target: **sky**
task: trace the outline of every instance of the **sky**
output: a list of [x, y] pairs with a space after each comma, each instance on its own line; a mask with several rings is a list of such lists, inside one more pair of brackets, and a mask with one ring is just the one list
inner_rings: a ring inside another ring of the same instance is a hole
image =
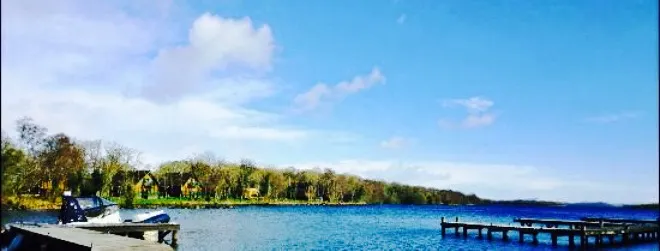
[[646, 0], [466, 1], [404, 0], [268, 1], [228, 0], [178, 1], [134, 0], [2, 0], [1, 130], [15, 137], [16, 120], [28, 115], [52, 134], [62, 132], [78, 139], [120, 143], [141, 152], [141, 166], [148, 169], [168, 160], [184, 159], [204, 152], [232, 162], [245, 158], [270, 167], [327, 168], [368, 178], [461, 191], [492, 199], [534, 199], [572, 202], [649, 203], [658, 201], [658, 1]]

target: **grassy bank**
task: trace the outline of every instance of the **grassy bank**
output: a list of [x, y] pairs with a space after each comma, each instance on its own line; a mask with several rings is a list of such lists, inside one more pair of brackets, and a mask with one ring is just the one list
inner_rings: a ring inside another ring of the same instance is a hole
[[15, 196], [9, 196], [7, 197], [3, 197], [0, 204], [2, 210], [56, 210], [60, 208], [61, 202], [61, 198], [57, 198], [54, 202], [46, 199], [32, 196], [23, 196], [19, 197]]
[[[236, 199], [218, 200], [194, 200], [183, 198], [171, 198], [149, 199], [136, 198], [133, 203], [133, 208], [157, 208], [161, 207], [172, 208], [187, 208], [191, 209], [200, 208], [229, 208], [237, 206], [275, 206], [298, 205], [318, 205], [335, 206], [358, 205], [366, 205], [366, 203], [330, 203], [312, 202], [296, 200], [281, 199], [277, 200], [264, 199], [254, 200], [240, 200]], [[1, 206], [2, 210], [56, 210], [60, 208], [61, 202], [61, 198], [57, 198], [55, 202], [43, 198], [28, 196], [24, 196], [20, 198], [13, 196], [2, 198]], [[123, 199], [116, 197], [112, 197], [108, 199], [121, 205], [124, 205]]]
[[[176, 208], [229, 208], [237, 206], [275, 206], [298, 205], [334, 205], [338, 206], [355, 205], [366, 205], [366, 203], [330, 203], [312, 202], [297, 200], [280, 199], [276, 200], [272, 199], [246, 200], [233, 199], [219, 200], [194, 200], [183, 198], [171, 198], [149, 199], [136, 198], [133, 203], [133, 208], [155, 208], [159, 207]], [[108, 198], [111, 200], [123, 206], [124, 204], [121, 198]]]

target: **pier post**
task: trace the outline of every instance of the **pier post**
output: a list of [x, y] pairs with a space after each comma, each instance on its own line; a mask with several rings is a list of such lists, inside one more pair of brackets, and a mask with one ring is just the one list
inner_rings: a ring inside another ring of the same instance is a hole
[[596, 247], [600, 247], [602, 244], [602, 236], [603, 235], [599, 234], [597, 235], [596, 236]]
[[569, 246], [570, 247], [572, 248], [575, 247], [574, 235], [573, 234], [569, 234], [568, 236]]
[[502, 232], [503, 236], [503, 240], [506, 241], [508, 240], [508, 233], [507, 235], [508, 231], [507, 230], [503, 230]]
[[610, 244], [614, 244], [614, 235], [608, 235], [609, 243]]
[[478, 238], [481, 238], [479, 239], [483, 238], [482, 235], [482, 228], [478, 228]]
[[538, 233], [534, 233], [532, 234], [533, 236], [533, 244], [537, 245], [538, 243], [538, 236], [537, 238]]
[[492, 233], [490, 228], [488, 228], [487, 231], [487, 238], [488, 240], [492, 240]]
[[443, 217], [441, 217], [441, 235], [444, 237], [446, 233], [445, 222], [445, 218]]
[[551, 235], [552, 246], [557, 246], [557, 234], [553, 233]]
[[171, 246], [177, 246], [178, 238], [178, 231], [174, 230], [172, 232], [172, 237]]
[[465, 226], [463, 226], [463, 238], [467, 238], [467, 234], [468, 228]]
[[524, 233], [520, 231], [518, 231], [519, 235], [519, 243], [522, 243], [524, 240]]
[[[459, 229], [458, 224], [455, 228], [455, 235], [457, 236], [459, 235], [459, 231], [458, 231]], [[459, 217], [455, 217], [455, 222], [459, 222]]]

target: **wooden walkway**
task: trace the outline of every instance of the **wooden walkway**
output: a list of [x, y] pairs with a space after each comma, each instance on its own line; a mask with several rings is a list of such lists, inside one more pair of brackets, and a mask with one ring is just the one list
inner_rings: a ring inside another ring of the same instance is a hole
[[659, 224], [660, 222], [660, 218], [659, 218], [655, 220], [647, 220], [633, 219], [611, 218], [603, 218], [589, 217], [585, 217], [580, 219], [583, 221], [592, 222], [596, 222], [617, 223], [638, 224]]
[[105, 234], [101, 232], [71, 227], [64, 227], [41, 225], [42, 226], [12, 225], [11, 230], [24, 236], [24, 242], [29, 245], [28, 249], [33, 250], [67, 250], [74, 251], [85, 250], [102, 251], [125, 250], [139, 250], [170, 251], [174, 249], [169, 246], [152, 242], [110, 234]]
[[534, 224], [540, 224], [545, 226], [548, 228], [563, 226], [567, 227], [570, 229], [578, 229], [583, 226], [590, 227], [614, 227], [618, 226], [631, 225], [631, 223], [618, 223], [599, 221], [588, 221], [590, 222], [579, 220], [569, 220], [547, 219], [521, 218], [516, 218], [512, 221], [520, 224], [522, 226], [531, 226]]
[[171, 245], [176, 247], [178, 240], [178, 232], [180, 229], [180, 225], [176, 223], [104, 223], [102, 224], [86, 224], [65, 226], [71, 228], [78, 228], [99, 231], [104, 233], [128, 235], [135, 233], [142, 233], [150, 231], [158, 231], [158, 242], [162, 243], [167, 234], [171, 233]]
[[[463, 238], [467, 237], [469, 230], [476, 230], [479, 238], [483, 238], [482, 230], [486, 231], [487, 240], [492, 240], [492, 233], [502, 233], [503, 240], [508, 240], [508, 233], [513, 231], [518, 233], [519, 242], [524, 242], [524, 235], [531, 235], [534, 244], [538, 244], [538, 234], [549, 234], [553, 246], [556, 246], [559, 237], [568, 237], [569, 247], [575, 247], [575, 238], [578, 237], [580, 246], [584, 248], [589, 245], [589, 240], [593, 237], [595, 246], [600, 246], [604, 244], [604, 239], [607, 238], [609, 244], [615, 244], [615, 237], [620, 236], [623, 245], [641, 241], [645, 241], [658, 240], [658, 235], [660, 231], [658, 224], [629, 224], [629, 222], [609, 222], [607, 226], [604, 221], [596, 222], [597, 225], [592, 224], [595, 222], [545, 219], [516, 218], [513, 222], [518, 222], [522, 226], [517, 226], [498, 224], [489, 224], [470, 222], [460, 222], [457, 216], [454, 222], [447, 222], [443, 216], [441, 219], [441, 233], [444, 237], [447, 229], [453, 229], [456, 236], [459, 236], [462, 231]], [[541, 224], [547, 226], [536, 227], [532, 224]], [[560, 228], [557, 226], [568, 226], [565, 228]]]

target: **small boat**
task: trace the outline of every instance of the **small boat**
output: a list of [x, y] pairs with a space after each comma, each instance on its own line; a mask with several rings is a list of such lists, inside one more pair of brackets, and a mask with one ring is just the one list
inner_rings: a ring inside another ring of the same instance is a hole
[[170, 216], [161, 210], [134, 215], [133, 220], [122, 221], [119, 211], [119, 206], [115, 203], [98, 196], [80, 197], [73, 197], [70, 192], [64, 192], [62, 199], [62, 203], [58, 220], [58, 224], [68, 224], [75, 225], [95, 223], [168, 223], [170, 220]]
[[[107, 223], [124, 224], [147, 223], [170, 223], [170, 216], [161, 210], [143, 213], [135, 215], [133, 220], [128, 220], [122, 221], [120, 216], [118, 204], [97, 196], [87, 196], [75, 197], [71, 196], [71, 192], [68, 191], [63, 193], [60, 211], [58, 218], [58, 224], [63, 225], [69, 225], [100, 224]], [[3, 225], [0, 235], [0, 250], [5, 251], [20, 250], [24, 250], [30, 241], [26, 240], [26, 236], [15, 232], [8, 226], [6, 229]], [[147, 235], [152, 239], [159, 240], [163, 236], [167, 235], [170, 231], [161, 232], [157, 231], [128, 233], [129, 237], [144, 239]]]

